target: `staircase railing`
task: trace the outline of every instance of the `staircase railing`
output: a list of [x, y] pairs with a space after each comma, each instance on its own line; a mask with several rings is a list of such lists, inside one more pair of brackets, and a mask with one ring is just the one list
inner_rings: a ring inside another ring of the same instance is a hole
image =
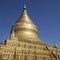
[[[51, 53], [56, 60], [60, 60], [60, 59], [59, 55], [53, 53], [55, 52], [51, 51], [48, 47], [46, 47], [49, 52], [51, 52]], [[57, 54], [57, 51], [56, 52]]]

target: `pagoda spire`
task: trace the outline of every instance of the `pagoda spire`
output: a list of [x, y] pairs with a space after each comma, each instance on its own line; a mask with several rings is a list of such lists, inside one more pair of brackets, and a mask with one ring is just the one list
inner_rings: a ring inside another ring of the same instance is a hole
[[24, 4], [24, 9], [26, 9], [26, 4]]
[[14, 38], [15, 37], [14, 30], [14, 28], [11, 33], [11, 38]]
[[57, 43], [54, 43], [54, 48], [58, 48], [58, 47]]
[[2, 43], [4, 46], [4, 39], [2, 39]]
[[26, 6], [27, 0], [25, 0], [24, 5], [25, 10], [26, 8]]

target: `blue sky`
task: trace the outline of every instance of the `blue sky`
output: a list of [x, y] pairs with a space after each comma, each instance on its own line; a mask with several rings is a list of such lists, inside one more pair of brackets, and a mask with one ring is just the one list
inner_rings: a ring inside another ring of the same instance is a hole
[[[27, 7], [28, 13], [32, 20], [36, 25], [38, 29], [38, 34], [40, 38], [41, 39], [46, 42], [50, 44], [52, 46], [53, 46], [55, 41], [59, 46], [60, 48], [60, 0], [27, 0], [27, 5], [26, 3]], [[7, 39], [7, 37], [8, 37], [10, 33], [11, 27], [17, 20], [21, 14], [21, 12], [22, 12], [25, 0], [0, 0], [0, 41], [3, 39]]]

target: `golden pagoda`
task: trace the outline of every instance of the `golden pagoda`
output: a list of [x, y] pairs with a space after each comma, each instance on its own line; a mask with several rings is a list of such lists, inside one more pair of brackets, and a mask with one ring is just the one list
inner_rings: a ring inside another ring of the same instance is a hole
[[0, 60], [60, 60], [60, 49], [57, 45], [56, 43], [54, 46], [55, 47], [52, 47], [48, 44], [45, 42], [39, 39], [38, 35], [38, 31], [37, 28], [28, 15], [26, 8], [26, 6], [25, 4], [21, 15], [14, 25], [12, 26], [10, 35], [6, 40], [2, 40], [2, 42], [0, 44]]

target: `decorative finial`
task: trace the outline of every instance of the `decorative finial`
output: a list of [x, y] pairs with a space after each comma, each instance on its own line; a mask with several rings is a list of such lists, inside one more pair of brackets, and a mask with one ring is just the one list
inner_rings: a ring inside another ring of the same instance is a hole
[[24, 9], [26, 9], [27, 0], [25, 0], [24, 5]]
[[26, 4], [24, 4], [24, 9], [26, 9]]

